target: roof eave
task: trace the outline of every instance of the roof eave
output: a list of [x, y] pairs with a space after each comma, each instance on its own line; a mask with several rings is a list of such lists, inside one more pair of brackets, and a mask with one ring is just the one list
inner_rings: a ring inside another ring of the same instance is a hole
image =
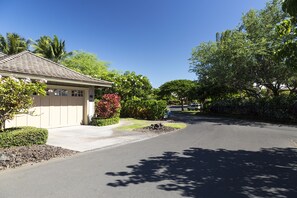
[[17, 78], [28, 78], [36, 80], [40, 80], [44, 79], [48, 81], [48, 82], [52, 82], [68, 84], [73, 85], [80, 85], [100, 87], [112, 87], [113, 82], [108, 83], [104, 83], [100, 82], [97, 83], [93, 82], [80, 81], [65, 79], [56, 78], [52, 77], [43, 76], [39, 76], [28, 74], [16, 73], [14, 72], [0, 71], [1, 75], [6, 76], [13, 76]]

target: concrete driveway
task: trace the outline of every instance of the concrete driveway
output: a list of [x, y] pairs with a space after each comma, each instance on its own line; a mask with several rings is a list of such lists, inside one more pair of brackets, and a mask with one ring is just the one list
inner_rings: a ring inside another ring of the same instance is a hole
[[64, 148], [81, 152], [96, 149], [124, 144], [138, 141], [143, 140], [150, 138], [155, 136], [152, 134], [147, 134], [136, 132], [126, 132], [114, 130], [118, 127], [125, 123], [121, 122], [122, 123], [114, 125], [101, 127], [93, 126], [86, 126], [86, 125], [66, 127], [56, 128], [49, 129], [49, 135], [47, 143], [48, 145], [57, 146]]

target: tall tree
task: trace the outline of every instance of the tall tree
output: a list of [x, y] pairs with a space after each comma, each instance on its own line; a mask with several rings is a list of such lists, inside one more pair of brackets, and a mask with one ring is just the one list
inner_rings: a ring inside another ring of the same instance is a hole
[[293, 68], [293, 69], [297, 70], [297, 63], [296, 65], [297, 59], [297, 1], [295, 0], [285, 0], [283, 3], [282, 8], [285, 12], [289, 14], [291, 16], [286, 18], [282, 21], [276, 26], [276, 29], [279, 35], [283, 42], [282, 42], [277, 51], [278, 58], [283, 60], [289, 68]]
[[53, 40], [51, 37], [47, 36], [42, 36], [32, 44], [33, 49], [34, 47], [33, 53], [34, 53], [42, 57], [47, 58], [55, 62], [59, 62], [66, 57], [72, 53], [67, 53], [65, 47], [65, 41], [61, 40], [55, 35], [54, 36]]
[[69, 56], [60, 62], [62, 63], [62, 64], [74, 70], [86, 75], [92, 76], [92, 77], [101, 79], [106, 80], [113, 80], [113, 78], [117, 73], [117, 71], [111, 71], [107, 69], [109, 69], [109, 65], [108, 63], [101, 60], [94, 54], [86, 52], [80, 51], [75, 51]]
[[5, 37], [0, 34], [0, 51], [8, 55], [16, 54], [23, 51], [28, 50], [29, 40], [27, 40], [19, 35], [15, 33], [7, 33]]
[[278, 48], [282, 45], [283, 41], [275, 30], [276, 25], [288, 16], [281, 10], [281, 4], [279, 0], [274, 0], [267, 4], [265, 9], [258, 11], [252, 10], [243, 16], [241, 27], [233, 30], [228, 30], [220, 34], [216, 34], [216, 42], [203, 43], [193, 50], [191, 59], [191, 71], [197, 74], [201, 83], [206, 87], [222, 87], [225, 89], [219, 89], [226, 95], [238, 92], [256, 97], [261, 97], [261, 88], [265, 87], [268, 91], [266, 92], [275, 96], [279, 95], [283, 85], [286, 84], [291, 87], [295, 75], [293, 70], [287, 67], [284, 61], [278, 58]]
[[181, 103], [182, 107], [182, 111], [184, 111], [184, 102], [188, 99], [191, 92], [194, 86], [195, 88], [196, 84], [194, 81], [188, 80], [174, 80], [165, 83], [159, 87], [159, 93], [160, 97], [168, 97], [173, 96], [177, 98]]
[[141, 75], [137, 75], [135, 72], [131, 72], [127, 71], [122, 75], [117, 75], [114, 79], [113, 81], [114, 83], [113, 87], [111, 91], [114, 93], [116, 93], [121, 96], [121, 99], [125, 101], [137, 97], [135, 98], [145, 99], [149, 98], [152, 93], [153, 93], [152, 86], [149, 80], [146, 76]]

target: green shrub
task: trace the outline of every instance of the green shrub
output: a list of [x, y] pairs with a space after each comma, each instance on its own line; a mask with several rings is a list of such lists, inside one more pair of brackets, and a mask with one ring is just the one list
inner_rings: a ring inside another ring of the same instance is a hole
[[119, 123], [120, 119], [119, 117], [108, 118], [106, 119], [98, 118], [94, 117], [93, 119], [92, 117], [92, 120], [90, 124], [96, 126], [105, 126]]
[[270, 98], [263, 98], [255, 100], [231, 99], [212, 102], [211, 104], [207, 106], [206, 111], [213, 113], [250, 116], [257, 118], [274, 121], [291, 122], [297, 122], [297, 96], [288, 95], [283, 95], [278, 97]]
[[9, 128], [0, 133], [0, 147], [5, 148], [15, 146], [28, 146], [36, 144], [45, 144], [47, 140], [48, 136], [48, 131], [47, 129], [31, 127], [20, 127], [16, 128]]
[[140, 119], [154, 120], [163, 119], [165, 114], [166, 114], [167, 109], [167, 105], [165, 101], [152, 99], [148, 100], [132, 99], [134, 100], [130, 100], [123, 102], [122, 101], [121, 117], [128, 117]]
[[121, 107], [120, 102], [120, 97], [116, 94], [104, 94], [99, 102], [96, 103], [95, 110], [95, 117], [105, 119], [109, 118], [118, 117], [120, 112]]

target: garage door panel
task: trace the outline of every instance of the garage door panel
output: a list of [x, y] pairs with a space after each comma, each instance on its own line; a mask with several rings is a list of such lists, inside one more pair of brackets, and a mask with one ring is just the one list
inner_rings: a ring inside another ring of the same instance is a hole
[[41, 123], [41, 109], [40, 111], [41, 103], [41, 96], [34, 96], [33, 99], [34, 99], [33, 108], [30, 109], [30, 114], [28, 116], [28, 124], [30, 124], [32, 126], [36, 127], [40, 127]]
[[17, 127], [26, 126], [28, 125], [28, 118], [27, 114], [17, 114], [16, 117], [16, 125]]
[[[84, 106], [80, 105], [75, 106], [77, 107], [77, 113], [76, 111], [77, 115], [77, 123], [78, 123], [82, 124], [83, 122], [83, 107]], [[79, 100], [80, 104], [81, 104], [81, 102], [83, 101]]]
[[16, 118], [15, 116], [12, 120], [8, 120], [5, 122], [5, 126], [6, 128], [15, 127], [17, 126]]
[[61, 90], [65, 92], [56, 92], [60, 90], [56, 88], [54, 93], [48, 93], [51, 95], [43, 96], [34, 96], [34, 103], [33, 108], [29, 111], [33, 111], [33, 115], [23, 114], [16, 115], [14, 119], [6, 122], [6, 127], [27, 126], [31, 126], [47, 128], [53, 127], [70, 126], [83, 124], [84, 104], [84, 98], [81, 90], [75, 92], [79, 94], [73, 95], [71, 94], [71, 90]]
[[68, 124], [68, 97], [66, 96], [61, 96], [61, 125], [63, 126], [67, 126]]
[[56, 96], [50, 96], [50, 126], [60, 126], [61, 124], [61, 101], [60, 97]]
[[41, 119], [40, 124], [41, 122], [41, 127], [42, 127], [46, 128], [50, 126], [50, 97], [48, 96], [42, 96], [40, 102]]

